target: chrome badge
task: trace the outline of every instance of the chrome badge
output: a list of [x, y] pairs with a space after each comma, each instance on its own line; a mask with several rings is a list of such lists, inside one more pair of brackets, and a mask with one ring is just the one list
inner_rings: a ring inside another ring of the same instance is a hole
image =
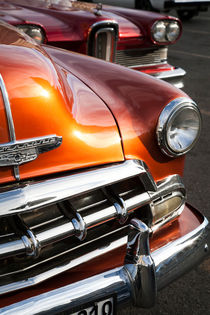
[[62, 141], [62, 137], [59, 137], [55, 135], [46, 136], [37, 138], [26, 139], [26, 140], [15, 141], [5, 144], [0, 144], [0, 166], [16, 166], [32, 161], [36, 159], [40, 153], [46, 152], [56, 148], [60, 145]]
[[40, 137], [20, 140], [16, 140], [14, 125], [12, 115], [10, 104], [7, 92], [2, 76], [0, 74], [0, 88], [5, 108], [9, 130], [10, 142], [4, 144], [0, 144], [0, 166], [14, 166], [14, 175], [17, 180], [21, 179], [20, 178], [19, 173], [19, 165], [35, 160], [38, 156], [38, 155], [42, 153], [47, 152], [56, 148], [62, 143], [62, 137], [55, 135], [48, 135]]

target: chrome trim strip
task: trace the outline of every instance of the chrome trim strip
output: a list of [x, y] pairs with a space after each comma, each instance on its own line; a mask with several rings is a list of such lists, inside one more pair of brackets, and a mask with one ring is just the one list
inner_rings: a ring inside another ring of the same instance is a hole
[[[24, 315], [41, 314], [45, 313], [51, 315], [54, 310], [58, 313], [64, 311], [70, 311], [74, 308], [86, 303], [88, 301], [94, 301], [99, 298], [105, 298], [110, 295], [117, 294], [117, 306], [129, 302], [135, 305], [142, 306], [141, 302], [143, 298], [150, 302], [148, 306], [154, 304], [156, 292], [155, 286], [157, 285], [158, 290], [162, 288], [191, 268], [203, 259], [209, 252], [208, 248], [210, 244], [210, 228], [208, 220], [205, 217], [202, 224], [194, 230], [182, 237], [169, 243], [161, 248], [148, 255], [147, 245], [143, 242], [138, 242], [139, 238], [143, 238], [147, 242], [148, 238], [145, 234], [147, 231], [141, 221], [135, 219], [138, 227], [144, 227], [133, 233], [136, 228], [134, 223], [131, 225], [130, 240], [127, 247], [127, 258], [129, 257], [128, 263], [121, 267], [113, 269], [109, 271], [60, 288], [19, 302], [1, 309], [1, 314], [7, 315], [9, 314]], [[155, 264], [155, 278], [154, 280], [151, 272]], [[149, 300], [152, 293], [152, 301]]]
[[10, 103], [8, 95], [5, 84], [1, 75], [0, 73], [0, 87], [2, 94], [3, 100], [5, 107], [6, 114], [7, 118], [9, 131], [10, 139], [11, 141], [15, 141], [16, 139], [14, 124], [12, 115]]
[[[0, 89], [1, 91], [4, 104], [7, 118], [9, 133], [10, 137], [10, 141], [15, 142], [16, 140], [16, 138], [14, 124], [11, 109], [10, 103], [8, 95], [5, 84], [3, 80], [1, 73], [0, 75]], [[13, 168], [14, 172], [14, 176], [16, 180], [20, 180], [20, 177], [19, 166], [14, 166]]]

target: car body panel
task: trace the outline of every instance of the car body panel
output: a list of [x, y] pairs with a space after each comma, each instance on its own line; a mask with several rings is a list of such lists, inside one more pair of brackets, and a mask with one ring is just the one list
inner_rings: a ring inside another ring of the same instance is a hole
[[[106, 62], [100, 61], [100, 67], [97, 59], [87, 57], [82, 55], [72, 54], [71, 59], [67, 52], [46, 46], [44, 47], [53, 60], [70, 71], [84, 82], [96, 93], [100, 93], [100, 96], [110, 109], [115, 117], [119, 126], [123, 142], [123, 146], [126, 159], [136, 158], [146, 161], [156, 181], [170, 174], [175, 173], [182, 174], [184, 158], [174, 159], [170, 159], [159, 153], [159, 149], [155, 137], [155, 130], [158, 116], [166, 104], [176, 97], [186, 96], [186, 94], [170, 85], [144, 74], [140, 74], [133, 70], [128, 70], [110, 63], [108, 71]], [[153, 90], [146, 88], [153, 85]], [[136, 114], [141, 112], [140, 117]]]
[[[7, 37], [8, 44], [12, 39], [13, 45], [4, 45], [1, 49], [1, 60], [4, 60], [0, 67], [0, 71], [6, 86], [9, 96], [17, 140], [25, 139], [54, 134], [58, 136], [62, 135], [63, 139], [62, 145], [52, 152], [48, 152], [41, 155], [35, 161], [20, 166], [20, 173], [21, 179], [32, 176], [38, 176], [54, 172], [59, 172], [77, 168], [85, 167], [117, 161], [122, 161], [124, 158], [122, 150], [120, 136], [114, 118], [102, 100], [98, 97], [86, 86], [75, 77], [61, 69], [57, 73], [52, 62], [47, 55], [30, 43], [28, 44], [34, 49], [28, 49], [26, 41], [26, 47], [19, 46], [18, 38], [11, 38], [10, 41]], [[2, 127], [5, 127], [6, 123], [4, 108], [1, 100], [0, 114], [3, 119]], [[1, 143], [8, 143], [8, 135], [5, 131], [1, 133]], [[6, 171], [7, 175], [1, 177], [1, 182], [13, 179]], [[1, 26], [1, 34], [3, 34], [4, 26]], [[1, 168], [1, 173], [5, 172], [4, 168]], [[17, 46], [14, 41], [16, 39]], [[40, 125], [40, 118], [42, 122]]]

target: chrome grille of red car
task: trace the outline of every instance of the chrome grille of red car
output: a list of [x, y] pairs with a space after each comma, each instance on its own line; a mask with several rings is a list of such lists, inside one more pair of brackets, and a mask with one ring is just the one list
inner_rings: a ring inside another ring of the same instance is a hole
[[166, 47], [153, 50], [150, 49], [146, 50], [139, 49], [123, 50], [117, 50], [116, 52], [115, 59], [115, 63], [128, 67], [139, 67], [147, 65], [154, 65], [161, 64], [167, 61], [167, 53], [168, 49]]
[[[0, 203], [1, 207], [0, 216], [1, 221], [0, 236], [0, 294], [30, 286], [45, 280], [106, 253], [112, 251], [126, 243], [127, 237], [127, 226], [132, 216], [138, 217], [151, 226], [153, 217], [150, 204], [161, 196], [169, 195], [170, 178], [166, 187], [156, 185], [144, 163], [140, 161], [131, 160], [125, 162], [50, 179], [34, 182], [29, 182], [1, 188], [0, 193]], [[176, 190], [178, 187], [175, 181]]]
[[104, 60], [113, 62], [115, 60], [115, 56], [116, 48], [118, 37], [118, 25], [115, 21], [111, 21], [108, 20], [104, 21], [100, 21], [92, 25], [92, 26], [89, 31], [88, 37], [87, 50], [88, 55], [96, 57]]

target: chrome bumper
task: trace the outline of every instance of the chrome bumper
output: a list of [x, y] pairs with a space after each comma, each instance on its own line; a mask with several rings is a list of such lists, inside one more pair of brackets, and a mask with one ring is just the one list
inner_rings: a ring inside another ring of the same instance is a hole
[[186, 71], [181, 68], [176, 68], [176, 69], [169, 71], [158, 72], [151, 75], [159, 79], [165, 80], [173, 85], [178, 88], [183, 88], [184, 86], [184, 76], [186, 75]]
[[0, 310], [0, 314], [25, 314], [58, 314], [63, 311], [73, 312], [80, 306], [88, 302], [106, 298], [111, 295], [116, 295], [117, 306], [126, 303], [131, 303], [136, 306], [143, 307], [150, 307], [154, 305], [157, 291], [161, 289], [190, 269], [201, 261], [209, 252], [208, 248], [210, 244], [210, 226], [208, 221], [204, 216], [202, 224], [189, 233], [151, 253], [149, 246], [149, 229], [145, 224], [137, 219], [131, 220], [130, 229], [127, 246], [127, 252], [124, 266], [116, 268], [104, 273], [96, 275], [86, 279], [34, 297], [30, 298], [9, 306], [5, 307]]

